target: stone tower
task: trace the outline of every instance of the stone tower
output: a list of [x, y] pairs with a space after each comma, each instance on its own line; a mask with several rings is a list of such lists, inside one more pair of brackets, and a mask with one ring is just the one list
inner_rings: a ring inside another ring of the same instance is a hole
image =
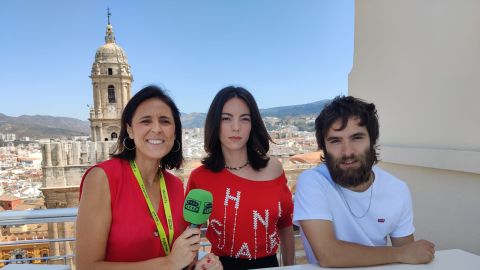
[[[93, 105], [90, 109], [91, 141], [79, 140], [52, 140], [41, 144], [42, 156], [43, 185], [41, 189], [45, 198], [45, 205], [47, 209], [77, 207], [79, 200], [79, 187], [82, 176], [89, 167], [97, 163], [108, 159], [113, 150], [120, 128], [120, 120], [122, 111], [131, 96], [131, 82], [133, 81], [125, 53], [122, 48], [116, 45], [112, 27], [109, 18], [106, 30], [105, 44], [97, 50], [90, 77], [93, 85]], [[71, 222], [48, 223], [48, 238], [53, 239], [75, 237], [75, 224]], [[74, 253], [74, 242], [50, 242], [49, 247], [51, 257]], [[67, 263], [74, 269], [76, 268], [70, 258]], [[64, 264], [63, 260], [50, 262]]]
[[122, 111], [125, 106], [131, 97], [131, 84], [133, 80], [130, 70], [126, 55], [123, 49], [116, 44], [112, 26], [110, 23], [110, 13], [108, 13], [108, 23], [106, 29], [105, 44], [98, 48], [95, 55], [95, 60], [92, 67], [90, 78], [92, 79], [93, 93], [93, 104], [90, 110], [91, 141], [115, 141], [118, 136], [120, 129], [120, 122]]

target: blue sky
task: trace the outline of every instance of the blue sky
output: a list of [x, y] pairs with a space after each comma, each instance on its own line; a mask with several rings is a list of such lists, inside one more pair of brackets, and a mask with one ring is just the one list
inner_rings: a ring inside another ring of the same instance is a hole
[[242, 86], [251, 91], [261, 108], [265, 108], [308, 103], [348, 93], [348, 74], [351, 70], [353, 57], [354, 0], [312, 0], [290, 1], [282, 0], [198, 1], [112, 1], [12, 0], [0, 2], [0, 49], [2, 56], [0, 67], [0, 112], [12, 116], [40, 114], [73, 117], [85, 120], [89, 117], [87, 104], [92, 104], [92, 89], [89, 77], [96, 50], [104, 43], [106, 20], [106, 6], [110, 7], [112, 15], [111, 19], [117, 43], [126, 51], [133, 76], [132, 95], [147, 84], [156, 84], [168, 90], [182, 112], [206, 112], [211, 101], [218, 90], [230, 84]]

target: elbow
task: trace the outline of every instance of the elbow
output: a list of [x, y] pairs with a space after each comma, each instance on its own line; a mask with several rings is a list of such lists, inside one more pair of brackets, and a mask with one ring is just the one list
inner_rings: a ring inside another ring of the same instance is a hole
[[323, 268], [342, 267], [338, 262], [338, 260], [336, 260], [337, 256], [339, 256], [338, 254], [334, 254], [330, 252], [321, 252], [317, 254], [315, 254], [315, 256], [320, 266]]
[[339, 265], [332, 261], [324, 260], [319, 260], [319, 263], [320, 267], [325, 268], [329, 268], [344, 267], [344, 266]]
[[328, 268], [335, 267], [335, 265], [328, 261], [323, 259], [317, 259], [319, 263], [320, 267], [324, 268]]
[[330, 268], [331, 266], [330, 265], [325, 263], [321, 261], [319, 261], [319, 266], [323, 268]]

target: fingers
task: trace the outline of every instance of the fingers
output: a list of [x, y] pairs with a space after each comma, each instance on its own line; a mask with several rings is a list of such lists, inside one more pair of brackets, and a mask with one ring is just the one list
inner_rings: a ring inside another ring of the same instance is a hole
[[418, 242], [424, 246], [427, 251], [432, 255], [432, 260], [435, 253], [435, 246], [432, 242], [425, 240], [419, 240]]
[[196, 228], [187, 228], [175, 241], [173, 244], [172, 251], [169, 255], [176, 264], [182, 268], [189, 265], [195, 258], [200, 247], [200, 230]]
[[199, 228], [191, 228], [187, 227], [184, 232], [179, 236], [183, 238], [188, 238], [194, 235], [200, 235], [201, 232]]
[[196, 264], [195, 270], [203, 270], [207, 269], [212, 270], [222, 270], [223, 268], [218, 256], [215, 255], [211, 253], [210, 253], [206, 255]]
[[198, 251], [200, 247], [200, 229], [196, 228], [188, 228], [180, 235], [179, 240], [180, 238], [182, 243], [183, 241], [187, 246], [191, 246], [193, 251]]
[[435, 246], [433, 243], [426, 240], [420, 240], [419, 243], [423, 248], [426, 252], [425, 256], [423, 260], [424, 263], [428, 263], [432, 261], [434, 258], [435, 250]]
[[423, 239], [421, 240], [417, 241], [425, 244], [431, 247], [431, 248], [435, 248], [435, 244], [429, 241]]

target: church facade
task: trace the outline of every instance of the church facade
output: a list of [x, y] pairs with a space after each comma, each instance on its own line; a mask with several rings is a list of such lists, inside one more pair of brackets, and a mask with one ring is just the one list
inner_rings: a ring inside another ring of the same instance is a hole
[[[91, 71], [93, 103], [90, 107], [89, 118], [91, 130], [90, 140], [85, 141], [71, 140], [52, 140], [41, 145], [42, 157], [43, 184], [41, 190], [45, 198], [45, 205], [47, 209], [77, 207], [79, 200], [79, 187], [82, 175], [90, 166], [107, 159], [114, 149], [120, 129], [120, 122], [122, 111], [131, 96], [131, 84], [133, 79], [126, 55], [123, 49], [116, 44], [112, 25], [108, 19], [104, 44], [97, 49]], [[75, 224], [71, 222], [63, 223], [48, 223], [48, 238], [53, 239], [74, 237]], [[74, 242], [54, 242], [49, 245], [49, 256], [73, 254], [74, 248]], [[74, 268], [74, 263], [68, 263]], [[63, 263], [63, 259], [59, 263]]]

